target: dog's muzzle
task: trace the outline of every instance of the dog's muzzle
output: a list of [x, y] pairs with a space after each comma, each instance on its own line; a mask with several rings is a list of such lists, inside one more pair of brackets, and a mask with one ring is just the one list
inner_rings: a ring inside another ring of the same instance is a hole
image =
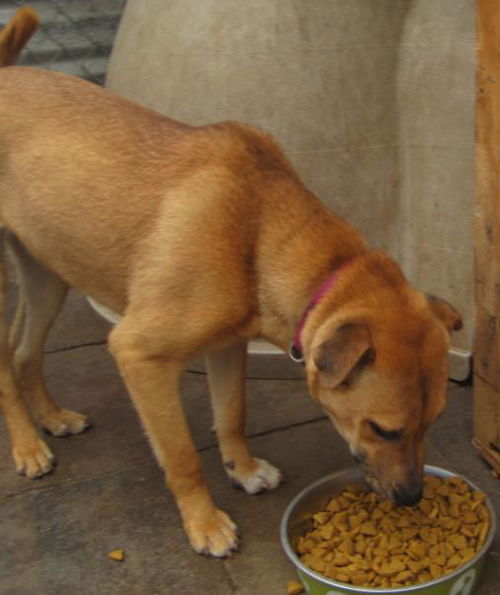
[[422, 496], [422, 487], [421, 483], [420, 483], [403, 488], [404, 487], [399, 486], [394, 490], [393, 495], [394, 502], [399, 506], [412, 506], [416, 504], [421, 500]]

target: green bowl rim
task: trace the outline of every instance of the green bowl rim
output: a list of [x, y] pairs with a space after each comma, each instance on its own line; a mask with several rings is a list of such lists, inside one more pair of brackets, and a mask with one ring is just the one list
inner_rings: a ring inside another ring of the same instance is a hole
[[320, 485], [347, 471], [354, 467], [347, 467], [339, 471], [320, 478], [299, 492], [287, 507], [283, 515], [280, 526], [280, 535], [281, 543], [288, 557], [295, 566], [311, 578], [322, 583], [327, 587], [337, 588], [354, 593], [385, 594], [407, 593], [425, 588], [429, 588], [457, 577], [476, 564], [487, 552], [495, 536], [497, 523], [496, 514], [492, 502], [487, 494], [475, 484], [463, 475], [436, 466], [424, 465], [424, 471], [429, 474], [446, 477], [459, 477], [465, 481], [475, 490], [485, 493], [490, 517], [490, 528], [485, 543], [476, 556], [452, 572], [427, 582], [405, 587], [386, 588], [388, 587], [376, 588], [360, 587], [331, 580], [304, 565], [296, 554], [288, 539], [288, 525], [291, 514], [296, 506], [306, 496]]

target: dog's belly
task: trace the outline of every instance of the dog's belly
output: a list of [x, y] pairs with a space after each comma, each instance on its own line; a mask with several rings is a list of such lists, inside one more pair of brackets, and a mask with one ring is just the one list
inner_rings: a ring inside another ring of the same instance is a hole
[[[63, 279], [69, 285], [118, 311], [122, 311], [125, 305], [130, 264], [127, 257], [131, 250], [124, 250], [119, 242], [114, 242], [111, 234], [106, 233], [106, 230], [93, 232], [84, 224], [80, 227], [69, 225], [63, 229], [58, 229], [58, 225], [53, 225], [51, 219], [39, 216], [36, 210], [25, 209], [29, 216], [19, 216], [15, 213], [4, 213], [5, 226], [13, 232], [27, 249], [36, 259]], [[74, 216], [76, 224], [78, 216]]]
[[111, 324], [116, 324], [121, 320], [121, 316], [112, 310], [103, 305], [99, 303], [91, 297], [87, 297], [88, 302], [95, 311]]

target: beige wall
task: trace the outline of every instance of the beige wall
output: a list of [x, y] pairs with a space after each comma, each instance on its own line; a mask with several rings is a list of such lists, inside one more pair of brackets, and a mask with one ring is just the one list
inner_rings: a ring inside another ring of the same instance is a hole
[[474, 307], [473, 280], [474, 147], [475, 17], [475, 2], [471, 0], [419, 0], [412, 2], [406, 18], [399, 55], [398, 79], [399, 150], [402, 186], [403, 224], [402, 260], [408, 277], [423, 290], [442, 295], [454, 303], [465, 316], [466, 326], [454, 343], [467, 350], [472, 348]]
[[455, 342], [461, 347], [470, 348], [472, 328], [472, 270], [474, 1], [468, 0], [140, 0], [129, 0], [112, 56], [107, 85], [127, 97], [191, 124], [202, 124], [231, 118], [258, 125], [273, 133], [286, 150], [308, 186], [328, 205], [360, 228], [374, 245], [389, 250], [401, 263], [410, 280], [422, 289], [450, 299], [466, 314], [467, 326]]

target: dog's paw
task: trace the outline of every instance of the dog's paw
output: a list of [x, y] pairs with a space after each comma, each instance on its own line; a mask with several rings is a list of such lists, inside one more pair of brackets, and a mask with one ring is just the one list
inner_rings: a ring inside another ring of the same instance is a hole
[[238, 541], [237, 528], [228, 515], [218, 509], [214, 509], [213, 513], [209, 518], [185, 520], [184, 524], [187, 535], [193, 548], [197, 553], [220, 558], [229, 557], [238, 549]]
[[55, 457], [49, 448], [43, 440], [37, 438], [30, 443], [13, 447], [13, 455], [17, 472], [30, 478], [38, 478], [52, 471], [55, 461]]
[[91, 426], [89, 419], [85, 416], [81, 414], [67, 410], [58, 410], [39, 418], [40, 423], [45, 430], [54, 436], [59, 437], [67, 436], [73, 434], [77, 434], [82, 432]]
[[266, 461], [261, 459], [253, 459], [254, 464], [254, 468], [251, 472], [244, 475], [239, 473], [237, 469], [233, 469], [226, 467], [229, 476], [234, 486], [243, 489], [249, 494], [256, 494], [266, 490], [272, 490], [279, 486], [284, 479], [279, 469], [275, 467]]

